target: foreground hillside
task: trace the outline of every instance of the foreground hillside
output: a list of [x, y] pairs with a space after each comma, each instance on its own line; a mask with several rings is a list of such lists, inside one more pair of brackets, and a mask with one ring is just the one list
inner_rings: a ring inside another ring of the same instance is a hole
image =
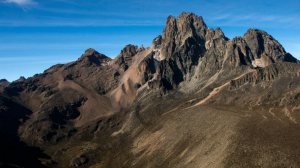
[[67, 64], [54, 65], [43, 73], [30, 78], [9, 83], [2, 79], [0, 83], [0, 122], [1, 144], [0, 166], [11, 167], [169, 167], [299, 167], [300, 145], [298, 141], [300, 137], [300, 65], [298, 60], [284, 50], [279, 42], [262, 30], [250, 29], [242, 36], [229, 40], [219, 28], [214, 30], [207, 27], [202, 18], [190, 13], [183, 13], [176, 18], [172, 16], [168, 17], [162, 35], [155, 38], [150, 48], [127, 45], [114, 60], [92, 49], [88, 49], [78, 60]]

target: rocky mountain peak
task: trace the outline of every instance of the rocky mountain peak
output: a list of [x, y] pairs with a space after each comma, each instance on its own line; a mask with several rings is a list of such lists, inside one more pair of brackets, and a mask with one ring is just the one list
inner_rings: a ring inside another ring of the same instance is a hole
[[89, 50], [88, 48], [82, 56], [83, 57], [96, 57], [100, 59], [102, 59], [109, 58], [103, 54], [99, 53], [99, 52], [92, 48], [89, 48]]
[[10, 84], [10, 82], [5, 79], [0, 79], [0, 86], [6, 86]]
[[275, 62], [298, 62], [295, 58], [288, 53], [286, 53], [286, 52], [282, 45], [270, 35], [264, 31], [252, 28], [251, 28], [244, 34], [243, 38], [247, 44], [247, 45], [251, 51], [255, 61], [262, 61], [266, 62], [267, 59], [267, 63], [265, 63], [265, 66]]
[[138, 46], [130, 44], [128, 45], [127, 45], [122, 49], [120, 54], [118, 55], [123, 55], [127, 57], [131, 57], [135, 55], [137, 53], [138, 47]]
[[140, 50], [144, 50], [142, 48], [144, 47], [141, 47], [139, 51], [138, 46], [133, 45], [129, 44], [130, 45], [126, 45], [121, 51], [119, 55], [115, 58], [114, 63], [115, 64], [120, 67], [121, 67], [122, 71], [126, 71], [128, 68], [132, 63], [132, 57], [136, 55]]
[[157, 67], [157, 78], [155, 79], [158, 83], [154, 81], [150, 82], [148, 87], [153, 88], [158, 85], [167, 88], [174, 88], [183, 81], [189, 81], [193, 78], [198, 79], [210, 78], [212, 75], [227, 71], [231, 71], [242, 66], [255, 67], [257, 68], [264, 67], [277, 62], [298, 62], [294, 57], [287, 53], [278, 41], [264, 31], [252, 28], [247, 31], [243, 37], [236, 37], [230, 40], [226, 37], [220, 28], [212, 29], [207, 27], [203, 20], [203, 18], [192, 13], [182, 12], [177, 18], [173, 16], [169, 16], [166, 21], [166, 25], [164, 29], [161, 37], [159, 36], [152, 41], [152, 49], [154, 52], [154, 58], [159, 61], [160, 61]]
[[103, 63], [105, 64], [107, 63], [112, 59], [106, 56], [107, 55], [102, 54], [91, 48], [90, 48], [88, 49], [87, 49], [83, 55], [78, 59], [78, 62], [82, 62], [87, 65], [95, 64], [98, 65], [102, 65]]
[[244, 38], [252, 52], [255, 58], [261, 58], [262, 54], [265, 53], [269, 56], [276, 61], [280, 58], [278, 57], [285, 55], [286, 53], [284, 49], [281, 44], [270, 35], [264, 31], [252, 28], [245, 33], [243, 38]]
[[196, 30], [200, 28], [204, 29], [207, 28], [207, 27], [203, 20], [202, 16], [198, 16], [195, 14], [190, 12], [186, 13], [187, 12], [182, 12], [177, 19], [178, 23], [179, 24], [183, 25], [184, 23], [188, 24], [192, 24], [192, 28], [194, 27]]
[[163, 31], [162, 40], [161, 44], [162, 48], [161, 54], [162, 58], [163, 59], [167, 58], [174, 54], [176, 49], [179, 48], [184, 45], [187, 39], [191, 39], [188, 41], [195, 41], [192, 43], [198, 43], [204, 45], [205, 41], [205, 38], [207, 29], [208, 29], [201, 16], [198, 16], [193, 13], [189, 13], [183, 12], [176, 18], [173, 16], [169, 16], [166, 21], [166, 25]]
[[225, 36], [221, 29], [219, 27], [217, 28], [216, 28], [214, 32], [215, 34], [214, 33], [214, 38], [218, 38], [222, 37], [225, 38]]
[[85, 52], [84, 55], [88, 55], [99, 54], [96, 50], [92, 48], [88, 48]]
[[19, 76], [21, 77], [17, 80], [13, 81], [14, 83], [17, 82], [22, 82], [26, 80], [27, 79], [23, 76]]
[[157, 37], [152, 41], [151, 48], [155, 50], [156, 49], [160, 49], [162, 40], [162, 36], [160, 35]]
[[144, 50], [145, 49], [143, 45], [143, 43], [139, 49], [140, 50]]

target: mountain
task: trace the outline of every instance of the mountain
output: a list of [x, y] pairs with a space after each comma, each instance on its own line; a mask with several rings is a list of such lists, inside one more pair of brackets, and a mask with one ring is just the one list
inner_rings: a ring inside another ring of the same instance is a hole
[[161, 36], [155, 37], [150, 48], [128, 45], [124, 47], [116, 58], [112, 59], [90, 48], [76, 61], [65, 64], [57, 64], [41, 73], [29, 78], [5, 84], [0, 93], [0, 106], [2, 154], [0, 160], [0, 165], [10, 167], [159, 167], [299, 167], [300, 163], [298, 158], [300, 145], [297, 141], [300, 137], [300, 65], [298, 60], [284, 50], [281, 44], [264, 31], [251, 28], [241, 37], [236, 37], [231, 40], [226, 37], [220, 28], [214, 29], [208, 28], [202, 18], [192, 13], [183, 13], [177, 17], [169, 16]]
[[10, 82], [5, 79], [0, 79], [0, 91], [2, 92], [4, 88], [10, 84]]
[[5, 86], [9, 85], [10, 82], [5, 79], [1, 79], [0, 81], [0, 85], [3, 86]]

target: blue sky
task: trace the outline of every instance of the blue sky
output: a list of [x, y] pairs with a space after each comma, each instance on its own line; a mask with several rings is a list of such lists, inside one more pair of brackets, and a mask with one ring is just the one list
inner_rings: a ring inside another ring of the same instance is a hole
[[120, 0], [88, 0], [84, 1], [74, 0], [0, 0], [0, 79], [5, 78], [10, 81], [16, 80], [21, 76], [30, 77], [37, 73], [41, 73], [46, 69], [55, 64], [70, 62], [75, 60], [81, 56], [87, 48], [93, 48], [102, 53], [112, 58], [118, 55], [121, 49], [128, 44], [150, 46], [153, 39], [162, 33], [165, 23], [166, 18], [170, 15], [177, 16], [183, 11], [196, 13], [199, 16], [203, 16], [205, 23], [212, 28], [220, 27], [227, 37], [231, 39], [236, 36], [242, 36], [250, 28], [256, 28], [261, 29], [269, 33], [282, 44], [284, 48], [298, 59], [300, 59], [300, 0], [266, 0], [262, 1], [244, 0], [233, 0], [229, 1], [213, 0], [205, 0], [189, 1], [175, 0], [171, 1], [167, 0], [163, 1], [153, 0], [149, 1], [141, 0], [122, 1]]

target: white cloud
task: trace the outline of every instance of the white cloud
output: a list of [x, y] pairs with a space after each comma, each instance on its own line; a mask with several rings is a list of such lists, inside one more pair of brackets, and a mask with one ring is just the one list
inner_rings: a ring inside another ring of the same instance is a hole
[[32, 0], [6, 0], [3, 2], [8, 3], [15, 3], [22, 6], [23, 5], [29, 5], [36, 4], [36, 2]]

